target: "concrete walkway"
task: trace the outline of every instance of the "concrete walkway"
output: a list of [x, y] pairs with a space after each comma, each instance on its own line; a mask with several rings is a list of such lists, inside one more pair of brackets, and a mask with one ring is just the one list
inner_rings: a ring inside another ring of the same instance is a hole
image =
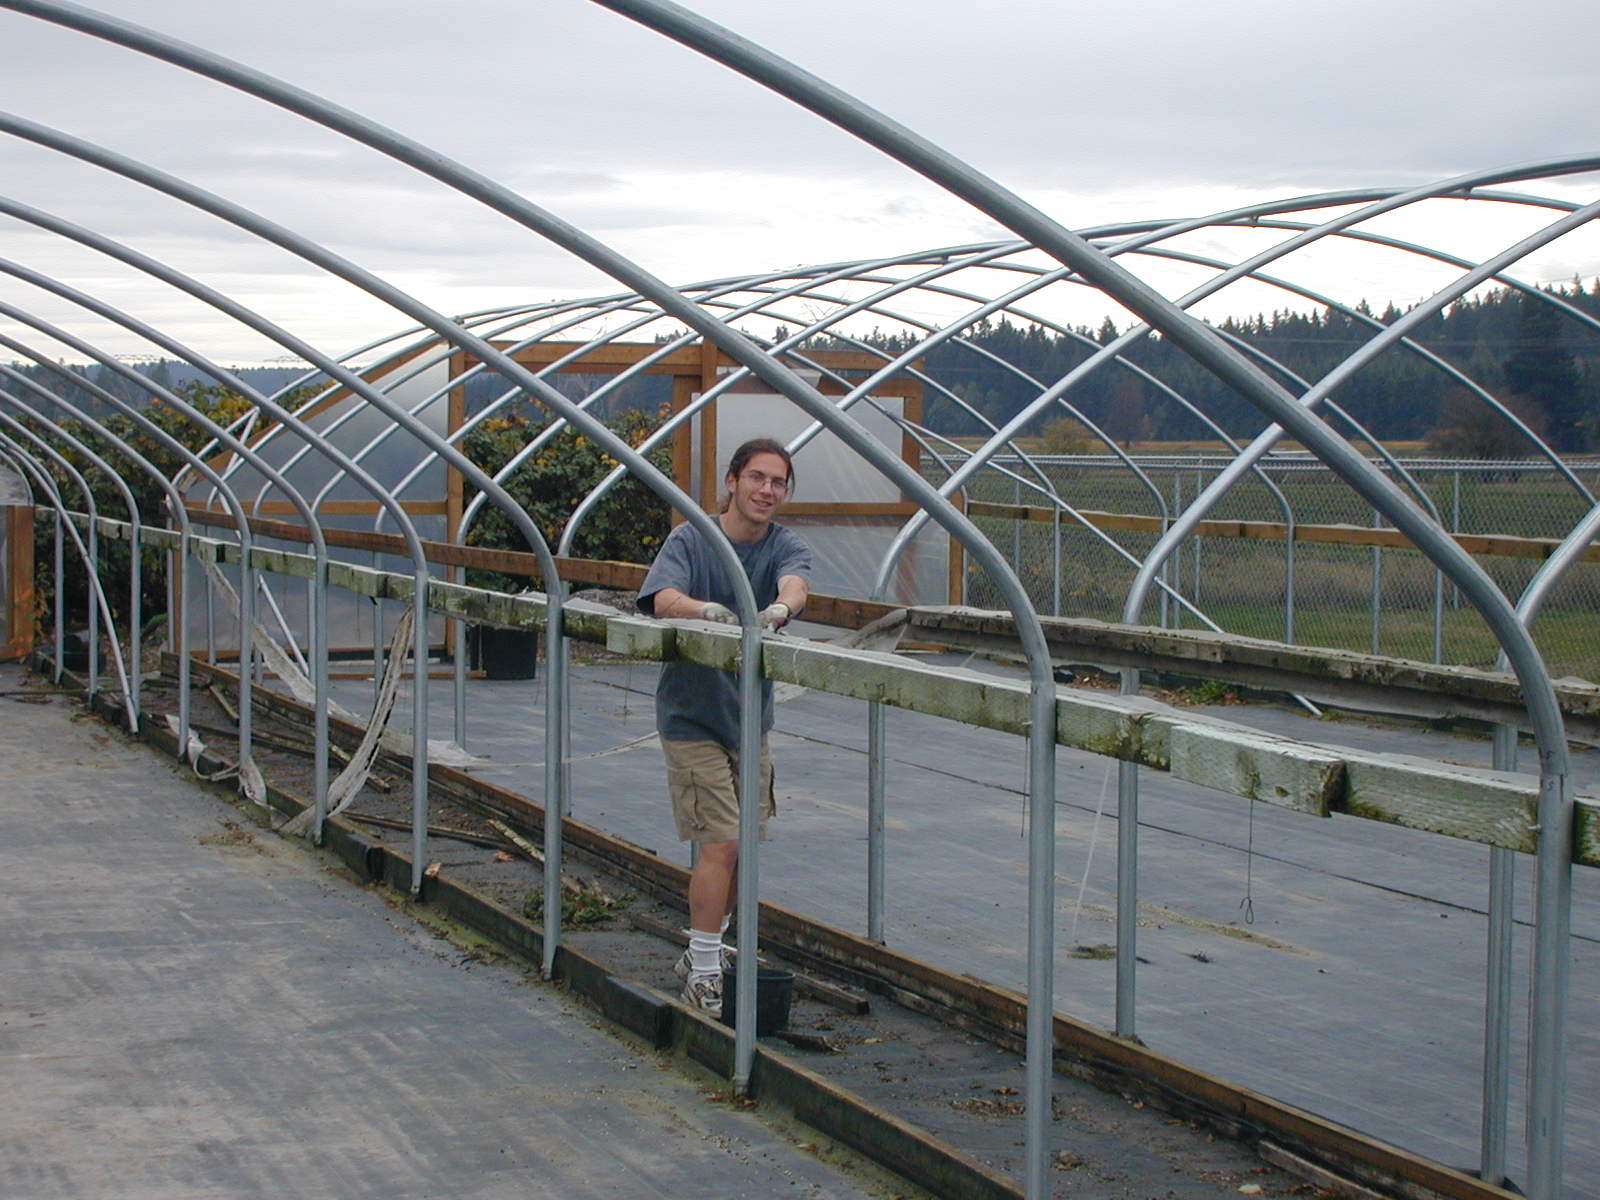
[[150, 749], [128, 745], [66, 700], [21, 701], [21, 671], [3, 664], [0, 673], [0, 862], [7, 886], [0, 893], [0, 1072], [8, 1093], [0, 1109], [0, 1195], [9, 1200], [215, 1200], [251, 1197], [345, 1200], [684, 1197], [859, 1197], [883, 1194], [795, 1145], [750, 1113], [729, 1108], [716, 1090], [601, 1031], [588, 1010], [508, 966], [483, 961], [423, 929], [327, 860], [253, 830], [230, 804]]

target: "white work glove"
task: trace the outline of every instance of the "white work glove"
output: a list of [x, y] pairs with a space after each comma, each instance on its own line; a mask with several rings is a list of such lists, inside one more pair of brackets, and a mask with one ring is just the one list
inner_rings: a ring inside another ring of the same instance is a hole
[[740, 624], [738, 616], [725, 605], [715, 602], [707, 602], [701, 608], [699, 613], [700, 619], [708, 621], [732, 625]]
[[778, 629], [790, 620], [792, 613], [790, 606], [783, 602], [778, 601], [759, 612], [758, 619], [759, 625], [763, 628]]

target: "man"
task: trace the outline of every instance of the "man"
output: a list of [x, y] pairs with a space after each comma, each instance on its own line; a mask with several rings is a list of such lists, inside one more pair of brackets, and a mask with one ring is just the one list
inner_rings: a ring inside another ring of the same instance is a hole
[[[690, 946], [676, 967], [685, 981], [683, 1001], [716, 1017], [721, 1014], [722, 972], [729, 954], [722, 943], [736, 896], [739, 822], [738, 794], [740, 710], [736, 675], [692, 663], [670, 662], [663, 667], [657, 691], [657, 717], [679, 837], [697, 844], [699, 853], [689, 882]], [[793, 487], [792, 461], [780, 442], [763, 437], [744, 443], [732, 456], [724, 479], [727, 494], [718, 519], [751, 583], [763, 628], [779, 629], [803, 609], [809, 592], [810, 550], [796, 534], [771, 520]], [[734, 587], [708, 539], [686, 522], [672, 529], [650, 569], [637, 599], [640, 611], [658, 618], [692, 618], [738, 625]], [[775, 810], [772, 767], [765, 736], [774, 723], [771, 682], [762, 680], [761, 830]]]

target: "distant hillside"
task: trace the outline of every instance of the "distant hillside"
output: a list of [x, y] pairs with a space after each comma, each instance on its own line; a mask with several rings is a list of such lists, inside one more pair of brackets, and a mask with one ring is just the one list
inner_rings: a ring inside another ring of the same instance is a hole
[[[66, 384], [58, 373], [38, 365], [11, 363], [11, 368], [65, 400], [85, 415], [104, 416], [116, 410], [92, 390], [97, 387], [136, 407], [142, 407], [152, 399], [152, 391], [120, 373], [100, 364], [67, 367], [69, 371], [90, 386]], [[212, 384], [212, 378], [186, 362], [163, 360], [159, 362], [132, 364], [130, 369], [159, 387], [175, 388], [193, 383]], [[232, 373], [244, 384], [268, 396], [306, 375], [305, 368], [285, 367], [231, 368]], [[17, 385], [6, 389], [28, 404], [44, 409], [50, 407], [24, 387]]]
[[[1545, 289], [1546, 301], [1507, 288], [1461, 301], [1415, 330], [1412, 339], [1434, 358], [1402, 347], [1390, 348], [1341, 384], [1332, 399], [1371, 435], [1387, 442], [1415, 440], [1440, 453], [1491, 456], [1508, 452], [1506, 429], [1474, 393], [1474, 385], [1487, 391], [1563, 452], [1600, 449], [1600, 279], [1586, 289], [1580, 283]], [[1137, 369], [1099, 369], [1072, 389], [1067, 397], [1080, 413], [1121, 443], [1213, 441], [1217, 433], [1185, 408], [1186, 400], [1236, 438], [1250, 438], [1265, 424], [1261, 413], [1161, 338], [1147, 337], [1126, 354]], [[1005, 315], [974, 327], [963, 339], [942, 344], [923, 356], [927, 375], [996, 425], [1001, 424], [1119, 333], [1109, 319], [1097, 329], [1057, 330]], [[1379, 315], [1362, 303], [1354, 311], [1282, 312], [1223, 322], [1221, 332], [1249, 351], [1294, 394], [1319, 379], [1401, 314], [1392, 305]], [[670, 400], [670, 382], [663, 376], [642, 376], [597, 407], [597, 415], [610, 417], [627, 408], [653, 409]], [[978, 436], [984, 426], [957, 403], [929, 388], [924, 418], [931, 427], [950, 436]], [[77, 375], [134, 404], [147, 402], [148, 390], [102, 366], [72, 368]], [[235, 372], [249, 386], [270, 393], [302, 377], [295, 367], [258, 367]], [[203, 377], [186, 363], [163, 361], [134, 368], [153, 383], [176, 387]], [[504, 377], [484, 371], [467, 382], [468, 411], [474, 411], [511, 389]], [[891, 355], [914, 346], [914, 335], [880, 331], [861, 340]], [[560, 375], [552, 382], [564, 394], [579, 398], [603, 381], [601, 376]], [[103, 407], [85, 387], [67, 397], [84, 411], [98, 415]], [[59, 392], [42, 367], [16, 368]], [[823, 335], [806, 344], [818, 348], [850, 345]], [[1032, 433], [1067, 414], [1060, 409], [1034, 426]], [[1334, 426], [1349, 434], [1351, 427], [1329, 415]]]
[[[1552, 305], [1510, 289], [1460, 302], [1418, 329], [1412, 339], [1509, 406], [1562, 450], [1600, 447], [1600, 331]], [[1082, 413], [1120, 441], [1208, 440], [1215, 435], [1182, 406], [1184, 397], [1236, 437], [1253, 436], [1265, 423], [1257, 410], [1164, 340], [1148, 337], [1126, 356], [1158, 383], [1125, 369], [1099, 370], [1071, 391], [1068, 398]], [[1119, 333], [1112, 324], [1062, 333], [1004, 318], [980, 325], [961, 343], [944, 344], [925, 356], [927, 372], [996, 424], [1003, 423], [1039, 394], [1040, 382], [1056, 382]], [[1366, 365], [1334, 393], [1335, 402], [1381, 440], [1427, 439], [1449, 453], [1475, 453], [1474, 439], [1504, 451], [1504, 424], [1476, 428], [1482, 404], [1463, 380], [1411, 350], [1395, 347]], [[1223, 323], [1223, 333], [1281, 365], [1268, 370], [1293, 393], [1304, 391], [1304, 381], [1314, 382], [1401, 314], [1392, 307], [1378, 315], [1362, 304], [1354, 312], [1277, 313]], [[945, 433], [976, 434], [981, 426], [950, 400], [929, 395], [927, 423]], [[1578, 283], [1545, 291], [1592, 321], [1600, 317], [1599, 280], [1587, 291]], [[863, 339], [896, 354], [914, 344], [911, 337], [883, 333]], [[1000, 367], [989, 354], [1016, 368]]]

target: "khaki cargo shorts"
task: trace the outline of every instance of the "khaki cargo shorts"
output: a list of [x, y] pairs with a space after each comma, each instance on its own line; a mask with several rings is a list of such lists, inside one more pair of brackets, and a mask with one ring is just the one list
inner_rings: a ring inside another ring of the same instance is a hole
[[[735, 841], [739, 836], [739, 811], [737, 795], [738, 755], [712, 740], [681, 741], [662, 738], [661, 743], [667, 767], [668, 782], [679, 837], [687, 842], [708, 843]], [[775, 814], [774, 773], [766, 738], [761, 743], [761, 792], [763, 797], [760, 837], [767, 838], [767, 820]]]

